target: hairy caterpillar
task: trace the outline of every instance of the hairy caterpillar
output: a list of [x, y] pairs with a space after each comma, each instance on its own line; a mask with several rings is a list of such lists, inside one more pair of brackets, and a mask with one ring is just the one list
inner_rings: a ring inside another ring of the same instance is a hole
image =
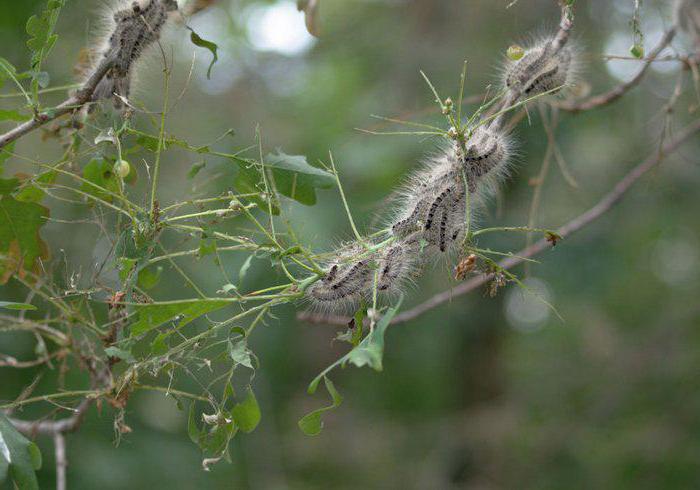
[[572, 85], [577, 71], [575, 49], [569, 45], [561, 43], [558, 37], [553, 37], [542, 40], [525, 49], [521, 58], [517, 60], [508, 59], [504, 71], [504, 85], [513, 99], [522, 97], [529, 98]]
[[99, 51], [97, 63], [109, 62], [112, 66], [105, 76], [98, 84], [93, 93], [92, 100], [112, 99], [114, 106], [119, 109], [123, 107], [123, 100], [129, 97], [133, 75], [133, 67], [147, 48], [159, 39], [162, 31], [171, 13], [177, 11], [178, 7], [176, 0], [140, 0], [125, 4], [120, 1], [120, 7], [116, 8], [110, 20], [109, 34]]
[[[513, 152], [511, 139], [502, 126], [503, 117], [497, 117], [488, 125], [485, 120], [478, 120], [464, 131], [464, 141], [456, 138], [410, 177], [399, 193], [398, 205], [392, 217], [385, 220], [388, 225], [383, 235], [373, 241], [361, 244], [353, 243], [336, 252], [334, 260], [326, 264], [326, 275], [307, 289], [307, 296], [315, 306], [328, 310], [346, 309], [372, 297], [373, 293], [396, 292], [431, 258], [442, 256], [460, 247], [476, 210], [494, 187], [507, 174], [507, 164]], [[509, 62], [505, 68], [503, 106], [507, 107], [521, 99], [537, 96], [572, 84], [576, 69], [575, 50], [567, 45], [569, 24], [564, 24], [557, 35], [526, 49], [519, 60]]]
[[360, 300], [370, 298], [375, 286], [378, 292], [397, 292], [420, 268], [421, 264], [431, 257], [450, 252], [461, 242], [465, 232], [466, 190], [474, 197], [474, 206], [481, 200], [483, 191], [491, 185], [484, 180], [497, 175], [505, 166], [511, 152], [509, 142], [505, 134], [486, 129], [482, 126], [475, 129], [463, 148], [458, 142], [444, 149], [411, 177], [400, 192], [400, 202], [384, 239], [390, 244], [382, 248], [381, 243], [372, 243], [365, 248], [357, 244], [351, 244], [337, 253], [336, 259], [329, 264], [326, 276], [309, 288], [308, 295], [315, 304], [323, 308], [336, 309], [355, 305]]

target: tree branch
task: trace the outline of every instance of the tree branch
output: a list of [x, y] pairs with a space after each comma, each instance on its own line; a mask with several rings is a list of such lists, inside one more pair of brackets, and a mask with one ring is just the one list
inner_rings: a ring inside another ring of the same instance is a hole
[[68, 461], [67, 463], [65, 436], [62, 432], [56, 432], [53, 437], [54, 441], [55, 453], [56, 477], [56, 490], [67, 490], [67, 469]]
[[[633, 185], [643, 176], [663, 161], [665, 157], [675, 151], [692, 136], [700, 131], [700, 119], [683, 129], [676, 137], [631, 170], [617, 183], [609, 193], [604, 196], [591, 208], [562, 226], [555, 231], [564, 239], [595, 221], [607, 212], [620, 201]], [[414, 319], [454, 298], [468, 293], [487, 283], [493, 278], [493, 274], [482, 274], [462, 283], [455, 287], [437, 294], [424, 302], [396, 316], [391, 323], [396, 324], [407, 322]], [[551, 243], [545, 239], [541, 240], [498, 263], [504, 269], [510, 269], [551, 247]], [[299, 320], [314, 324], [346, 325], [350, 322], [350, 317], [331, 315], [327, 315], [308, 312], [301, 312], [296, 316]]]
[[114, 61], [110, 58], [103, 58], [100, 63], [92, 74], [80, 89], [63, 102], [54, 108], [35, 115], [34, 118], [19, 125], [4, 134], [0, 135], [0, 149], [19, 138], [53, 120], [65, 114], [72, 112], [81, 107], [91, 100], [93, 94], [98, 84], [111, 68]]
[[583, 101], [566, 104], [558, 104], [557, 107], [570, 112], [578, 112], [590, 110], [598, 107], [613, 103], [634, 87], [639, 84], [656, 58], [671, 42], [675, 36], [677, 27], [673, 26], [667, 30], [659, 43], [648, 56], [641, 68], [632, 79], [616, 86], [607, 92], [589, 98]]
[[70, 417], [58, 420], [49, 420], [29, 421], [12, 418], [10, 420], [17, 430], [32, 437], [38, 434], [47, 435], [63, 434], [75, 431], [80, 425], [93, 399], [89, 398], [85, 398], [80, 403]]

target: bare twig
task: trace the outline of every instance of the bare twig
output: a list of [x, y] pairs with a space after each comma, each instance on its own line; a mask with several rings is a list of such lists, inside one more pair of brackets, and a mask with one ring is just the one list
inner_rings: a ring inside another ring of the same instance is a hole
[[56, 432], [53, 437], [54, 441], [55, 453], [56, 477], [56, 490], [66, 490], [67, 486], [67, 475], [66, 477], [67, 463], [65, 436], [62, 432]]
[[653, 50], [645, 60], [641, 68], [633, 78], [626, 82], [619, 84], [607, 92], [589, 98], [583, 101], [566, 104], [559, 104], [558, 107], [564, 110], [572, 112], [579, 112], [589, 110], [612, 103], [621, 97], [630, 90], [640, 83], [650, 67], [657, 57], [671, 42], [675, 36], [677, 27], [673, 26], [667, 30], [659, 43]]
[[47, 435], [54, 435], [58, 433], [64, 434], [75, 431], [80, 425], [87, 411], [93, 400], [92, 398], [85, 398], [79, 404], [70, 417], [58, 420], [51, 420], [29, 421], [12, 418], [10, 420], [17, 430], [31, 436], [38, 434]]
[[[631, 170], [598, 203], [582, 214], [557, 229], [556, 233], [563, 238], [567, 237], [595, 221], [617, 204], [635, 183], [644, 175], [660, 163], [669, 154], [676, 150], [693, 135], [700, 131], [700, 120], [697, 120], [680, 132], [678, 136]], [[473, 277], [473, 278], [449, 290], [439, 293], [417, 306], [398, 315], [393, 319], [392, 324], [403, 323], [412, 320], [433, 309], [457, 297], [468, 293], [487, 283], [494, 277], [491, 273]], [[551, 247], [551, 243], [547, 239], [542, 239], [499, 263], [503, 269], [510, 269]], [[346, 325], [351, 321], [349, 317], [303, 312], [298, 315], [299, 320], [317, 324]]]
[[63, 102], [54, 108], [35, 115], [32, 119], [17, 126], [13, 129], [0, 136], [0, 149], [28, 133], [59, 117], [76, 110], [80, 108], [92, 99], [92, 96], [98, 84], [111, 68], [114, 61], [110, 58], [104, 58], [81, 88]]

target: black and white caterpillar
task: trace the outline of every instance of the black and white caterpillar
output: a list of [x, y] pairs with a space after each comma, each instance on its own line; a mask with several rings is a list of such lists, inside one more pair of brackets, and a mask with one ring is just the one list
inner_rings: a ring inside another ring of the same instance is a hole
[[[173, 13], [179, 9], [176, 0], [140, 0], [130, 2], [119, 1], [107, 20], [108, 24], [107, 34], [97, 50], [95, 65], [107, 62], [112, 64], [106, 75], [101, 79], [93, 93], [92, 100], [112, 99], [115, 108], [122, 109], [123, 101], [129, 97], [133, 78], [134, 66], [147, 48], [155, 43], [160, 37], [164, 27]], [[88, 70], [88, 75], [95, 69]]]
[[[370, 242], [348, 244], [335, 252], [333, 260], [325, 264], [326, 275], [307, 289], [307, 296], [316, 307], [326, 310], [349, 310], [363, 300], [369, 301], [375, 293], [397, 293], [418, 274], [423, 264], [436, 257], [446, 256], [460, 248], [465, 237], [467, 225], [471, 226], [476, 212], [506, 175], [513, 152], [512, 140], [503, 127], [501, 118], [494, 118], [490, 124], [483, 120], [478, 120], [465, 130], [466, 141], [453, 140], [424, 164], [423, 168], [415, 172], [398, 192], [398, 205], [386, 222], [385, 232]], [[572, 84], [576, 69], [575, 50], [566, 46], [569, 33], [559, 33], [526, 49], [518, 61], [510, 60], [504, 68], [504, 105], [512, 105], [522, 100], [547, 93]]]

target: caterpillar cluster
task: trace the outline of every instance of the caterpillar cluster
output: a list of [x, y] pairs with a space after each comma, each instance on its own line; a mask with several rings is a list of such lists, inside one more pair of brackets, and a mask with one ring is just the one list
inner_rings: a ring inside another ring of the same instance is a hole
[[93, 93], [91, 100], [112, 99], [115, 108], [119, 109], [123, 108], [123, 100], [129, 97], [132, 82], [134, 66], [146, 49], [160, 38], [162, 31], [172, 12], [178, 11], [178, 5], [176, 0], [139, 0], [116, 8], [110, 20], [109, 33], [98, 52], [96, 63], [110, 62], [111, 66], [106, 75], [101, 79]]
[[[315, 307], [328, 311], [345, 310], [354, 307], [362, 300], [370, 300], [375, 290], [379, 293], [396, 293], [417, 274], [423, 264], [435, 257], [445, 256], [459, 249], [475, 212], [495, 186], [506, 175], [509, 161], [513, 153], [513, 143], [498, 117], [488, 123], [482, 119], [473, 122], [464, 132], [467, 141], [452, 141], [435, 156], [427, 161], [422, 169], [414, 173], [399, 192], [398, 205], [389, 219], [384, 234], [362, 243], [349, 243], [335, 252], [334, 259], [325, 264], [325, 275], [306, 290], [307, 297]], [[561, 32], [526, 49], [519, 60], [509, 60], [504, 69], [504, 103], [508, 105], [570, 85], [575, 72], [575, 50], [566, 46], [568, 35], [562, 36]]]

